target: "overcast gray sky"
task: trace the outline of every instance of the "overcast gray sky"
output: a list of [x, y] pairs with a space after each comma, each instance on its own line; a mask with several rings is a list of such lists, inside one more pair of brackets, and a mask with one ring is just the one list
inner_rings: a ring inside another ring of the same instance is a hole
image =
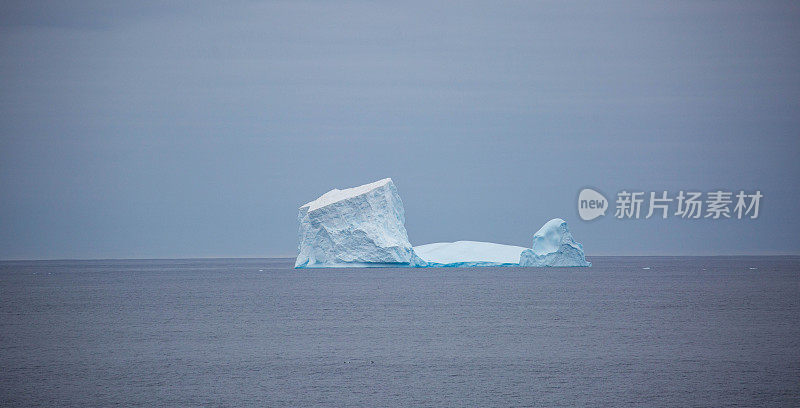
[[[0, 4], [0, 259], [256, 256], [295, 256], [297, 241], [296, 207], [335, 187], [349, 187], [392, 176], [404, 201], [409, 235], [413, 244], [469, 239], [529, 246], [534, 232], [551, 217], [565, 218], [588, 255], [800, 253], [800, 191], [800, 6], [791, 2], [394, 2], [167, 2], [13, 2]], [[613, 199], [619, 190], [762, 190], [761, 214], [757, 220], [619, 220], [609, 216], [587, 223], [577, 217], [576, 196], [583, 186], [594, 186]]]

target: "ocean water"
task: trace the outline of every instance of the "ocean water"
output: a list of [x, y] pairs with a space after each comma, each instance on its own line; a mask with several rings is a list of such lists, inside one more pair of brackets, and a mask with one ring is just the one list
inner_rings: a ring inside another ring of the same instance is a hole
[[294, 270], [290, 259], [78, 261], [0, 262], [0, 405], [7, 406], [498, 406], [800, 406], [800, 258], [796, 257], [591, 257], [592, 268], [341, 269]]

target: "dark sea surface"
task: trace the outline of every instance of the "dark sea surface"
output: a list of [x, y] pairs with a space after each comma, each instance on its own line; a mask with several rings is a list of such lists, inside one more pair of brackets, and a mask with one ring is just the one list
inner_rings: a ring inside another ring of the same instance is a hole
[[800, 257], [592, 257], [592, 268], [292, 269], [294, 259], [53, 261], [0, 262], [0, 406], [462, 406], [800, 406]]

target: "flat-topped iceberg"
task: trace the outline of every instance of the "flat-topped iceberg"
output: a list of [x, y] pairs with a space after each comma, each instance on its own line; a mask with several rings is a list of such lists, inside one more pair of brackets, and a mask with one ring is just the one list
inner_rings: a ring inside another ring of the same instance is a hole
[[465, 241], [435, 243], [418, 246], [413, 248], [417, 255], [425, 261], [429, 266], [458, 267], [489, 266], [519, 266], [521, 253], [529, 248], [487, 242]]
[[582, 246], [573, 239], [565, 221], [559, 218], [547, 222], [534, 236], [532, 248], [484, 242], [463, 241], [427, 244], [414, 247], [410, 244], [404, 224], [404, 207], [392, 179], [387, 178], [369, 184], [341, 190], [335, 189], [300, 207], [298, 215], [300, 240], [295, 267], [372, 267], [391, 266], [414, 267], [518, 266], [591, 266], [585, 259]]
[[300, 207], [298, 216], [300, 241], [295, 267], [413, 266], [425, 266], [423, 262], [416, 256], [408, 239], [407, 232], [404, 226], [404, 209], [401, 200], [391, 179], [387, 178], [376, 182], [343, 190], [335, 189]]

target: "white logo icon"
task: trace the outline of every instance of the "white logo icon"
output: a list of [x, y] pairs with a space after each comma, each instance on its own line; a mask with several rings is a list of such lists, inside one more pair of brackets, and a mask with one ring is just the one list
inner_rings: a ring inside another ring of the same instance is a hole
[[592, 220], [605, 214], [608, 208], [608, 200], [600, 193], [590, 188], [586, 188], [581, 190], [578, 197], [578, 210], [580, 218], [586, 221]]

